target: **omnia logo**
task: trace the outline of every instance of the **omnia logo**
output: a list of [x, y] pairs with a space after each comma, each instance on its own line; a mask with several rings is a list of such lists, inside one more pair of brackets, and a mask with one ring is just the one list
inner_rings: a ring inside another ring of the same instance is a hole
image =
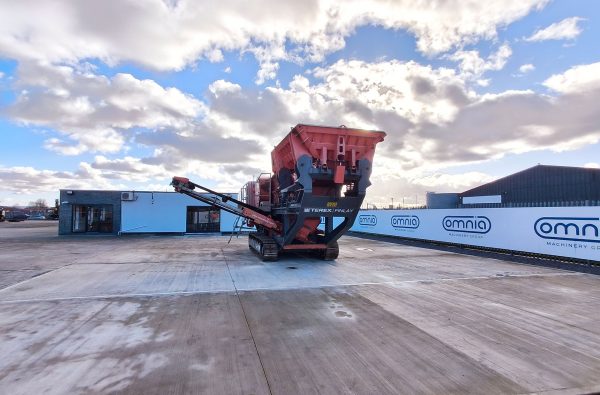
[[375, 226], [377, 223], [377, 217], [374, 215], [360, 215], [359, 218], [359, 223], [360, 225], [371, 226]]
[[395, 215], [391, 217], [391, 225], [395, 228], [400, 228], [415, 229], [419, 227], [420, 221], [418, 217], [413, 215]]
[[550, 239], [576, 241], [582, 241], [600, 243], [599, 231], [600, 227], [600, 218], [568, 217], [542, 217], [537, 220], [534, 225], [535, 233], [540, 237], [546, 239]]
[[491, 229], [491, 223], [490, 219], [484, 216], [447, 216], [442, 219], [443, 228], [448, 231], [470, 233], [474, 233], [483, 234], [488, 233]]

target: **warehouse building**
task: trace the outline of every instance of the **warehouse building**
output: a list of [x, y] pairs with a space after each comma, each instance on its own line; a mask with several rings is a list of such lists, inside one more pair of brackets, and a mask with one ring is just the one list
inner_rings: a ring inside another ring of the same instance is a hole
[[[172, 192], [81, 190], [60, 190], [59, 234], [128, 234], [151, 233], [186, 234], [193, 233], [229, 233], [233, 232], [237, 216], [178, 193]], [[229, 194], [232, 198], [237, 198], [237, 194]]]
[[460, 193], [427, 193], [427, 208], [482, 208], [505, 207], [554, 207], [577, 206], [600, 206], [600, 169], [561, 166], [538, 165], [522, 171]]

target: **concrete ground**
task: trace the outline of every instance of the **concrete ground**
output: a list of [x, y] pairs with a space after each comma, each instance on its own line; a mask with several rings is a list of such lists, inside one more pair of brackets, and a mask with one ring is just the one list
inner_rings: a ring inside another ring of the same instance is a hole
[[582, 393], [600, 391], [600, 277], [479, 257], [349, 237], [341, 238], [339, 260], [330, 263], [291, 254], [277, 262], [263, 263], [248, 250], [246, 240], [219, 236], [150, 237], [77, 236], [57, 237], [55, 223], [0, 223], [0, 394], [144, 393], [277, 394], [332, 393], [384, 394], [389, 393]]

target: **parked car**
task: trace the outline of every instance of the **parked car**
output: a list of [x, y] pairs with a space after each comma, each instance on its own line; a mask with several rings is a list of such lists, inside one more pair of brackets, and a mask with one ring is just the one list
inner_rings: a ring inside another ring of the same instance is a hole
[[30, 216], [29, 216], [28, 220], [44, 220], [47, 218], [44, 215], [40, 214], [34, 214]]
[[29, 217], [29, 215], [22, 212], [18, 212], [10, 211], [5, 213], [5, 217], [8, 222], [18, 222], [27, 220]]

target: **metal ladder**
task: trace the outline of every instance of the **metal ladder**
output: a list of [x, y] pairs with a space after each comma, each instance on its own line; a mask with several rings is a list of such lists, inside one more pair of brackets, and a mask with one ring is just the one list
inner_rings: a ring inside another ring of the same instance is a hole
[[[243, 227], [246, 222], [246, 219], [238, 215], [234, 224], [233, 229], [227, 244], [231, 244], [230, 243], [234, 235], [236, 236], [236, 240], [239, 236]], [[242, 221], [240, 225], [240, 220]]]

